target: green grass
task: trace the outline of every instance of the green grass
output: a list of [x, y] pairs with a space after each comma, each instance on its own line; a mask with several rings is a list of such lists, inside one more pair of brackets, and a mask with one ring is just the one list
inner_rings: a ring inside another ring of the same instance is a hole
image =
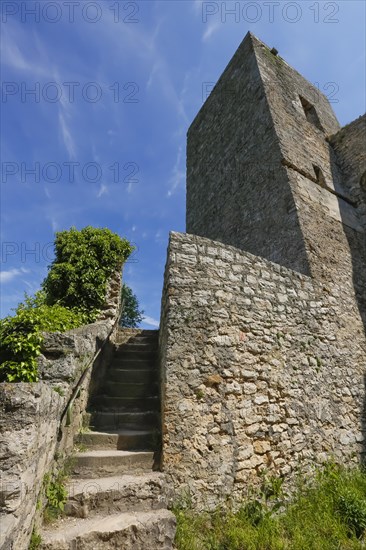
[[265, 478], [260, 490], [249, 500], [243, 501], [242, 506], [235, 513], [227, 507], [210, 512], [197, 514], [189, 505], [182, 503], [173, 509], [177, 519], [177, 531], [175, 544], [178, 550], [349, 550], [366, 548], [366, 472], [359, 469], [348, 470], [333, 464], [328, 464], [323, 469], [316, 472], [311, 482], [299, 478], [297, 490], [289, 502], [282, 490], [282, 484], [275, 478]]

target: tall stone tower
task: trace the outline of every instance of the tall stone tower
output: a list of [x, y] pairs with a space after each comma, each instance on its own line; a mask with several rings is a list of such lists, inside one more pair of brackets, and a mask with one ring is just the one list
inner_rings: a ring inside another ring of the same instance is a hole
[[188, 131], [187, 160], [187, 232], [210, 238], [231, 245], [325, 282], [340, 281], [347, 292], [355, 296], [361, 313], [366, 313], [366, 175], [366, 116], [362, 117], [341, 129], [327, 98], [282, 59], [274, 49], [270, 48], [248, 32]]

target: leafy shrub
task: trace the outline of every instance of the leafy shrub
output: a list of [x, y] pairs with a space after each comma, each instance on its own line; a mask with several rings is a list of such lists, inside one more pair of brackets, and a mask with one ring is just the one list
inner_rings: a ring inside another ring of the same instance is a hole
[[49, 306], [44, 303], [45, 297], [43, 293], [37, 293], [34, 298], [28, 297], [17, 307], [15, 316], [9, 316], [0, 320], [0, 381], [17, 382], [21, 381], [28, 382], [34, 382], [38, 380], [37, 367], [37, 357], [40, 353], [43, 339], [42, 331], [65, 331], [81, 325], [85, 322], [85, 314], [57, 305]]
[[42, 285], [47, 297], [47, 303], [51, 305], [57, 303], [69, 308], [78, 308], [83, 310], [89, 318], [89, 321], [94, 321], [98, 310], [103, 306], [105, 299], [107, 282], [115, 270], [119, 269], [134, 249], [127, 240], [121, 238], [107, 229], [95, 228], [89, 226], [79, 231], [75, 227], [69, 230], [56, 233], [55, 246], [55, 258], [50, 267], [49, 272]]
[[69, 231], [56, 233], [55, 249], [56, 257], [50, 268], [48, 275], [42, 284], [43, 290], [36, 293], [34, 297], [26, 296], [26, 300], [17, 307], [15, 316], [8, 316], [0, 321], [0, 381], [17, 382], [34, 382], [38, 380], [37, 357], [41, 353], [42, 332], [63, 332], [94, 321], [105, 301], [107, 282], [116, 269], [120, 268], [133, 249], [129, 242], [106, 229], [87, 227], [79, 231], [73, 228]]

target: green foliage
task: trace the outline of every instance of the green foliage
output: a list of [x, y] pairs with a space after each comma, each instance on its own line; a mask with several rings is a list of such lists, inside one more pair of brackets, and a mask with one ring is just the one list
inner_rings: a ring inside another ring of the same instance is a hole
[[177, 528], [176, 543], [178, 550], [332, 550], [340, 549], [345, 550], [357, 549], [366, 546], [366, 473], [359, 469], [348, 470], [333, 464], [328, 464], [318, 472], [310, 482], [300, 477], [298, 488], [291, 501], [284, 494], [282, 488], [282, 479], [265, 477], [260, 490], [244, 502], [238, 511], [234, 512], [229, 507], [211, 512], [199, 514], [189, 506], [180, 504], [174, 508], [177, 519]]
[[348, 489], [343, 491], [339, 496], [336, 508], [339, 515], [348, 526], [351, 531], [353, 531], [358, 539], [366, 531], [366, 500], [352, 490]]
[[55, 475], [46, 474], [44, 477], [43, 486], [44, 495], [47, 502], [44, 512], [44, 519], [46, 522], [50, 522], [63, 514], [66, 501], [68, 496], [65, 484], [67, 477], [64, 471], [62, 470]]
[[43, 290], [36, 293], [34, 297], [26, 296], [24, 302], [19, 305], [14, 316], [8, 316], [0, 321], [0, 382], [33, 382], [38, 381], [37, 358], [40, 353], [43, 339], [42, 332], [63, 332], [95, 320], [105, 300], [107, 282], [114, 271], [119, 268], [134, 248], [126, 241], [107, 229], [87, 227], [78, 232], [74, 227], [69, 231], [56, 233], [55, 247], [56, 257], [50, 268], [48, 275], [42, 284]]
[[122, 296], [123, 308], [121, 317], [120, 322], [120, 327], [135, 328], [141, 323], [143, 317], [144, 311], [139, 309], [139, 304], [136, 296], [133, 292], [131, 288], [124, 284], [122, 288]]
[[31, 537], [29, 546], [28, 550], [37, 550], [40, 546], [42, 542], [42, 539], [40, 535], [34, 530], [33, 531]]
[[57, 393], [58, 393], [62, 398], [65, 394], [64, 390], [60, 387], [59, 386], [55, 386], [54, 388], [53, 386], [53, 390]]
[[270, 518], [280, 509], [284, 506], [287, 495], [283, 490], [283, 478], [278, 476], [268, 475], [264, 470], [261, 474], [262, 478], [262, 482], [259, 491], [254, 491], [251, 499], [244, 503], [241, 509], [241, 514], [252, 526], [258, 526], [265, 519]]
[[38, 380], [37, 365], [37, 357], [40, 353], [43, 339], [41, 331], [64, 331], [82, 325], [85, 321], [85, 316], [80, 312], [73, 310], [69, 310], [59, 305], [48, 306], [44, 303], [45, 298], [43, 293], [38, 293], [33, 297], [26, 296], [25, 300], [17, 307], [15, 316], [9, 316], [0, 320], [0, 381], [17, 382], [21, 381], [28, 382], [34, 382]]
[[55, 258], [49, 269], [49, 273], [42, 284], [47, 296], [47, 303], [51, 305], [58, 303], [68, 308], [78, 308], [83, 310], [89, 318], [90, 322], [94, 321], [98, 310], [104, 305], [107, 281], [115, 270], [119, 269], [134, 249], [127, 240], [121, 238], [107, 229], [95, 228], [89, 226], [79, 231], [75, 227], [69, 230], [56, 233], [55, 246]]

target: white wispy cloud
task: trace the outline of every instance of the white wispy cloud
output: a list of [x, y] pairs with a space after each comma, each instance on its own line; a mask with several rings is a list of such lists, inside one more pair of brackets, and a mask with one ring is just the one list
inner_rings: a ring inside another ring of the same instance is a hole
[[103, 196], [104, 194], [108, 194], [109, 191], [107, 185], [106, 185], [102, 183], [99, 189], [97, 194], [97, 198], [99, 198]]
[[70, 130], [65, 119], [64, 113], [60, 112], [59, 115], [59, 122], [61, 134], [65, 147], [71, 159], [74, 159], [76, 155], [76, 150], [74, 140]]
[[13, 269], [2, 271], [0, 273], [0, 282], [3, 283], [7, 283], [12, 281], [16, 277], [25, 273], [29, 273], [29, 270], [28, 270], [24, 268], [20, 268], [20, 269], [15, 268]]
[[159, 326], [159, 321], [149, 316], [143, 316], [143, 322], [151, 326], [158, 328]]
[[214, 21], [216, 22], [211, 22], [207, 27], [204, 33], [203, 32], [202, 41], [204, 42], [208, 41], [211, 36], [220, 28], [220, 22], [218, 21]]
[[182, 157], [183, 147], [179, 145], [176, 161], [174, 166], [172, 172], [169, 182], [169, 189], [166, 196], [170, 197], [174, 193], [181, 183], [185, 183], [185, 176], [186, 174], [184, 166], [182, 166], [183, 159]]
[[179, 92], [176, 88], [171, 77], [171, 70], [167, 64], [164, 50], [159, 47], [158, 42], [161, 31], [166, 20], [165, 15], [161, 15], [150, 32], [138, 25], [125, 25], [124, 31], [121, 35], [118, 25], [115, 25], [110, 12], [105, 20], [106, 24], [101, 29], [104, 37], [108, 42], [112, 42], [115, 54], [124, 56], [126, 51], [133, 52], [136, 58], [140, 58], [147, 67], [151, 67], [149, 75], [147, 79], [146, 89], [150, 89], [156, 80], [158, 85], [159, 93], [163, 93], [167, 100], [184, 120], [185, 124], [189, 123], [189, 118], [186, 113], [184, 105]]
[[3, 25], [3, 32], [1, 41], [2, 53], [2, 63], [18, 71], [30, 73], [34, 76], [41, 77], [51, 77], [53, 73], [53, 64], [48, 61], [47, 52], [35, 31], [32, 34], [32, 48], [29, 48], [29, 44], [27, 32], [24, 25], [22, 26], [14, 21], [8, 21], [6, 25]]

